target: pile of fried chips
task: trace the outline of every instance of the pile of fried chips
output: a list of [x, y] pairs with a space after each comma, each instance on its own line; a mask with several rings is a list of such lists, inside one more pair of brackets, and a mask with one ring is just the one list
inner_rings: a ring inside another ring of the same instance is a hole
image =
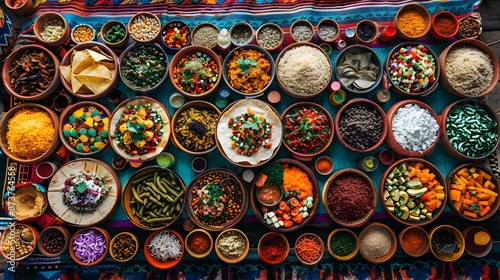
[[338, 78], [347, 88], [355, 90], [364, 90], [369, 88], [376, 83], [378, 74], [380, 73], [380, 67], [371, 62], [372, 58], [372, 53], [346, 53], [343, 57], [339, 58], [339, 62], [337, 68]]
[[71, 55], [69, 65], [65, 66], [60, 66], [60, 70], [66, 81], [71, 84], [72, 90], [74, 93], [81, 94], [98, 94], [105, 90], [113, 81], [115, 64], [112, 56], [109, 55], [96, 46], [89, 49], [74, 50]]

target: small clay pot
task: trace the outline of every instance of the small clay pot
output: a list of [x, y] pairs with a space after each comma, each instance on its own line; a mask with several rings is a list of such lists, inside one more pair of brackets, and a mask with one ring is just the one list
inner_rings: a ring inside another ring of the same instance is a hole
[[[459, 23], [457, 18], [453, 13], [446, 11], [440, 11], [433, 16], [431, 22], [431, 35], [436, 39], [441, 40], [450, 38], [456, 35], [459, 30]], [[448, 34], [443, 34], [439, 32], [436, 22], [443, 19], [447, 19], [448, 21], [452, 21], [455, 25], [454, 31]]]
[[23, 4], [17, 7], [14, 7], [13, 3], [17, 1], [11, 0], [6, 0], [5, 2], [5, 6], [9, 9], [15, 14], [22, 17], [27, 16], [32, 13], [33, 7], [33, 1], [29, 0], [25, 0]]
[[[33, 30], [35, 35], [39, 41], [47, 45], [56, 47], [62, 45], [68, 41], [71, 32], [68, 24], [64, 17], [60, 14], [56, 12], [45, 12], [38, 17], [35, 21], [33, 25]], [[47, 41], [42, 38], [41, 33], [43, 30], [45, 24], [53, 20], [58, 20], [62, 22], [62, 26], [64, 30], [62, 35], [56, 40], [51, 41]], [[29, 1], [31, 0], [26, 0]]]
[[[308, 266], [314, 265], [320, 262], [324, 254], [325, 248], [323, 240], [317, 235], [313, 233], [304, 233], [297, 238], [294, 247], [294, 251], [297, 258], [303, 265], [310, 265]], [[299, 243], [303, 238], [313, 238], [317, 240], [321, 247], [320, 254], [319, 258], [316, 260], [312, 262], [310, 262], [302, 258], [301, 257], [299, 253], [296, 249], [296, 248]]]
[[[411, 3], [405, 5], [400, 8], [394, 18], [393, 23], [396, 28], [396, 35], [402, 40], [416, 40], [423, 37], [427, 34], [431, 27], [431, 18], [430, 14], [427, 9], [423, 6], [419, 4], [415, 3]], [[402, 31], [400, 26], [398, 24], [398, 18], [404, 13], [409, 10], [414, 10], [421, 14], [424, 19], [424, 23], [425, 25], [423, 31], [419, 34], [414, 35], [406, 34]]]
[[[344, 228], [337, 228], [330, 233], [327, 240], [327, 244], [328, 250], [330, 253], [336, 260], [341, 261], [348, 261], [355, 257], [358, 253], [359, 252], [360, 244], [359, 240], [357, 236], [352, 230]], [[355, 241], [356, 245], [351, 253], [345, 256], [341, 256], [336, 254], [335, 253], [331, 246], [332, 241], [335, 237], [336, 233], [337, 234], [343, 232], [345, 232], [351, 235]]]
[[[220, 233], [216, 239], [215, 244], [215, 250], [218, 257], [224, 262], [230, 264], [235, 264], [245, 259], [249, 251], [250, 247], [249, 239], [248, 238], [243, 231], [233, 228], [228, 228]], [[229, 258], [224, 255], [219, 248], [219, 244], [221, 237], [231, 231], [233, 231], [237, 233], [242, 236], [245, 240], [245, 248], [242, 254], [239, 256], [235, 258]]]
[[[38, 245], [38, 249], [44, 256], [53, 258], [61, 255], [66, 252], [69, 246], [71, 236], [69, 232], [65, 227], [57, 226], [51, 226], [46, 228], [40, 233], [37, 244]], [[61, 233], [63, 235], [64, 241], [65, 242], [63, 248], [58, 252], [54, 253], [50, 253], [46, 248], [43, 243], [43, 241], [44, 237], [53, 231], [57, 231]]]
[[[69, 246], [70, 248], [70, 255], [74, 262], [81, 266], [93, 266], [98, 264], [104, 260], [109, 250], [110, 236], [108, 232], [103, 228], [97, 227], [86, 227], [78, 230], [71, 238]], [[77, 257], [75, 253], [74, 245], [73, 245], [76, 237], [80, 234], [88, 230], [92, 230], [102, 235], [105, 240], [105, 248], [104, 252], [100, 258], [93, 262], [89, 263], [84, 262]]]
[[[314, 28], [312, 24], [308, 20], [304, 19], [300, 19], [295, 21], [294, 21], [290, 27], [290, 34], [294, 42], [311, 42], [314, 36]], [[294, 29], [302, 26], [304, 26], [310, 29], [311, 33], [310, 36], [302, 38], [303, 37], [298, 37], [296, 34], [294, 37]]]
[[[372, 43], [377, 39], [378, 35], [378, 25], [375, 21], [367, 20], [362, 20], [356, 25], [355, 34], [355, 40], [358, 42], [362, 44], [366, 44], [367, 45]], [[371, 29], [373, 29], [373, 33], [371, 37], [367, 39], [363, 37], [365, 33]]]
[[[280, 263], [284, 261], [287, 257], [289, 253], [290, 248], [289, 243], [287, 239], [282, 233], [272, 232], [268, 232], [261, 237], [258, 243], [257, 248], [258, 254], [262, 261], [266, 263], [271, 265], [275, 265]], [[284, 254], [274, 259], [270, 259], [265, 257], [262, 252], [262, 247], [264, 243], [265, 242], [274, 238], [279, 238], [284, 241], [285, 246]]]
[[[317, 28], [317, 35], [321, 42], [326, 43], [332, 43], [336, 41], [339, 37], [340, 33], [340, 28], [337, 22], [334, 20], [330, 18], [325, 18], [318, 23]], [[319, 30], [325, 26], [333, 26], [336, 30], [336, 34], [332, 37], [328, 37], [322, 36], [322, 35]]]
[[[465, 229], [462, 233], [464, 237], [465, 243], [465, 249], [468, 254], [474, 257], [479, 258], [484, 257], [488, 255], [492, 248], [493, 242], [491, 235], [485, 228], [478, 226], [470, 226]], [[486, 245], [480, 245], [476, 244], [477, 239], [476, 235], [480, 232], [482, 232], [488, 236], [489, 240]]]
[[391, 246], [387, 254], [378, 258], [373, 258], [367, 255], [363, 250], [363, 246], [361, 246], [359, 251], [362, 257], [369, 262], [373, 264], [380, 264], [384, 263], [388, 261], [395, 255], [397, 248], [397, 238], [393, 230], [388, 226], [384, 224], [376, 222], [373, 222], [368, 225], [359, 233], [358, 238], [361, 245], [363, 243], [363, 239], [368, 231], [373, 228], [379, 227], [385, 229], [388, 233], [391, 238]]
[[[422, 256], [428, 251], [430, 242], [428, 233], [421, 227], [419, 226], [410, 226], [405, 228], [399, 233], [398, 238], [398, 239], [400, 246], [406, 254], [412, 257], [420, 257]], [[407, 247], [404, 246], [406, 237], [405, 236], [405, 235], [411, 233], [419, 235], [422, 241], [422, 246], [416, 251], [417, 252], [409, 251]]]

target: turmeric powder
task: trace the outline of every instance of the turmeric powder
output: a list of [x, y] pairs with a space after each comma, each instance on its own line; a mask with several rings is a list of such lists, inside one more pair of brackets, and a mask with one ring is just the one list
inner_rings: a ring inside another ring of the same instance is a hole
[[414, 9], [409, 9], [402, 12], [397, 18], [397, 25], [401, 32], [407, 36], [416, 37], [424, 35], [424, 30], [426, 26], [426, 22], [424, 17], [421, 13]]

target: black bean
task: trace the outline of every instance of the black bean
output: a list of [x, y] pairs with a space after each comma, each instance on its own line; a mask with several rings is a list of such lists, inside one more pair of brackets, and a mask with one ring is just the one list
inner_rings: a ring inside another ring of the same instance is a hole
[[340, 136], [346, 144], [355, 149], [364, 150], [372, 147], [378, 142], [381, 136], [383, 127], [382, 117], [374, 108], [360, 104], [356, 104], [345, 110], [341, 116], [339, 123]]

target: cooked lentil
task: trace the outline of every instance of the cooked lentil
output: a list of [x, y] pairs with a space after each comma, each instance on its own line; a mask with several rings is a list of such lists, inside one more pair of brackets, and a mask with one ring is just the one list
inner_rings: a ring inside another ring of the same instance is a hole
[[218, 30], [215, 28], [211, 26], [203, 26], [196, 30], [197, 31], [193, 34], [192, 43], [194, 45], [200, 45], [205, 47], [210, 48], [214, 47], [217, 43]]
[[280, 30], [279, 30], [272, 26], [266, 26], [261, 29], [257, 35], [257, 40], [261, 46], [268, 49], [272, 49], [278, 47], [281, 41], [282, 37]]
[[185, 148], [191, 151], [199, 152], [208, 150], [215, 146], [215, 134], [217, 122], [219, 114], [214, 109], [199, 107], [191, 107], [181, 112], [174, 124], [174, 133], [179, 143]]
[[130, 34], [134, 40], [145, 41], [153, 39], [159, 31], [161, 27], [160, 22], [156, 19], [145, 15], [141, 15], [136, 17], [132, 23], [130, 27]]

